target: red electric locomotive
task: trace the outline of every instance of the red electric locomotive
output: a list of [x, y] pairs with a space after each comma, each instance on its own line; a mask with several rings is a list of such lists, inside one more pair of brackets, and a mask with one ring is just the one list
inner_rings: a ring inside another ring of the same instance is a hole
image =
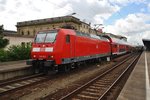
[[100, 36], [89, 34], [84, 33], [80, 32], [70, 29], [59, 29], [55, 30], [49, 30], [41, 31], [36, 34], [34, 42], [32, 43], [31, 58], [31, 59], [27, 61], [28, 66], [29, 65], [31, 65], [36, 69], [37, 69], [41, 71], [47, 71], [48, 68], [58, 68], [58, 70], [63, 70], [67, 71], [72, 65], [77, 64], [78, 64], [87, 60], [95, 59], [99, 59], [102, 57], [110, 57], [111, 55], [111, 48], [110, 41], [106, 38]]

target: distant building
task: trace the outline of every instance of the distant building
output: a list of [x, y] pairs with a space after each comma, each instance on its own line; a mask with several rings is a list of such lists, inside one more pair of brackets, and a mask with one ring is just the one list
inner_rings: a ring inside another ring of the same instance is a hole
[[3, 35], [14, 34], [18, 33], [16, 31], [8, 30], [4, 30], [3, 33]]
[[99, 34], [99, 32], [94, 30], [95, 29], [91, 29], [90, 24], [88, 24], [84, 22], [80, 21], [81, 20], [77, 18], [72, 16], [65, 16], [61, 17], [57, 17], [44, 19], [30, 20], [32, 21], [17, 22], [16, 28], [17, 26], [17, 34], [25, 36], [33, 36], [31, 37], [35, 36], [36, 32], [40, 31], [41, 30], [48, 30], [62, 28], [64, 26], [68, 25], [73, 26], [75, 30], [82, 32], [94, 34], [97, 34], [95, 33]]
[[18, 32], [9, 30], [4, 30], [3, 32], [4, 38], [8, 39], [9, 41], [9, 45], [7, 47], [11, 46], [12, 45], [20, 45], [23, 41], [24, 43], [31, 42], [33, 41], [33, 37], [29, 36], [23, 36], [16, 33]]
[[150, 39], [142, 39], [143, 42], [146, 50], [149, 51], [150, 51]]

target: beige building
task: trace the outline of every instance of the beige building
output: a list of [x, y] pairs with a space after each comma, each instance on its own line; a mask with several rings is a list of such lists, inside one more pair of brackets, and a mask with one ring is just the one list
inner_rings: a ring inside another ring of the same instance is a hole
[[70, 26], [74, 27], [74, 29], [78, 31], [87, 33], [94, 34], [98, 33], [98, 30], [97, 32], [93, 29], [91, 29], [90, 24], [88, 24], [84, 22], [80, 21], [81, 20], [77, 18], [72, 16], [65, 16], [63, 17], [48, 18], [46, 19], [32, 20], [30, 21], [18, 22], [16, 26], [17, 28], [17, 33], [20, 35], [28, 36], [32, 36], [33, 37], [36, 33], [37, 32], [41, 30], [48, 30], [60, 28], [64, 26]]
[[31, 42], [33, 41], [33, 37], [29, 36], [24, 36], [17, 34], [16, 33], [18, 32], [8, 30], [4, 30], [3, 35], [5, 36], [3, 37], [9, 40], [9, 43], [6, 48], [8, 48], [10, 46], [15, 45], [19, 45], [24, 42], [24, 43]]

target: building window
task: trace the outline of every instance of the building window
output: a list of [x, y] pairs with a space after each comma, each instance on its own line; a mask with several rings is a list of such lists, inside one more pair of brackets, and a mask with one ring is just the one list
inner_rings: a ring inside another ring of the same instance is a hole
[[20, 33], [20, 29], [18, 29], [19, 34]]
[[24, 32], [22, 30], [21, 35], [24, 35]]
[[30, 32], [28, 30], [27, 34], [30, 35]]
[[36, 32], [34, 28], [33, 33], [34, 36]]

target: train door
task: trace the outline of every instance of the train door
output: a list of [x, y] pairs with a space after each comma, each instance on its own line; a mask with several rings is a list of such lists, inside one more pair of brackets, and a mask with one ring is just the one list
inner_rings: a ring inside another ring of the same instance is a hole
[[75, 56], [75, 36], [74, 35], [70, 35], [70, 52], [71, 58], [74, 58]]
[[120, 52], [120, 46], [121, 45], [117, 44], [117, 54], [121, 53]]
[[66, 35], [66, 43], [68, 44], [69, 48], [69, 49], [68, 53], [70, 58], [74, 58], [75, 54], [75, 36], [73, 35]]

